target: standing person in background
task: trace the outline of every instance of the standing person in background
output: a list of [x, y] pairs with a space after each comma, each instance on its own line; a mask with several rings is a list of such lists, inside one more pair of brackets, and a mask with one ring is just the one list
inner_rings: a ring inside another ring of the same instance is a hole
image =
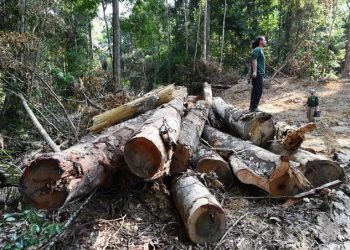
[[263, 92], [263, 85], [265, 73], [265, 58], [264, 54], [263, 49], [266, 46], [267, 42], [264, 36], [258, 36], [252, 43], [252, 49], [253, 49], [251, 53], [252, 65], [252, 82], [253, 86], [251, 94], [250, 106], [249, 110], [252, 112], [256, 112], [260, 111], [258, 108], [259, 103]]
[[319, 99], [316, 95], [316, 91], [315, 89], [311, 89], [309, 93], [309, 95], [306, 103], [307, 109], [307, 118], [309, 122], [315, 122], [315, 111], [319, 111]]

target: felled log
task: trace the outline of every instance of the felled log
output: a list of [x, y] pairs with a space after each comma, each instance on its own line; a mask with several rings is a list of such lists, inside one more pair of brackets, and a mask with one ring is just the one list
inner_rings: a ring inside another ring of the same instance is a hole
[[220, 182], [224, 184], [226, 188], [227, 187], [232, 183], [233, 179], [228, 163], [217, 153], [211, 149], [200, 146], [194, 156], [195, 166], [196, 169], [200, 172], [204, 173], [208, 173], [212, 171], [216, 173]]
[[313, 187], [318, 187], [326, 183], [334, 181], [343, 179], [345, 175], [344, 170], [336, 161], [330, 160], [323, 156], [314, 154], [310, 152], [300, 149], [292, 151], [285, 150], [279, 143], [274, 142], [270, 145], [268, 149], [272, 152], [288, 156], [291, 160], [295, 162], [300, 163], [299, 169], [303, 174], [309, 181]]
[[68, 149], [60, 152], [52, 153], [48, 153], [37, 155], [26, 167], [19, 181], [19, 189], [25, 201], [35, 208], [53, 210], [57, 209], [72, 200], [89, 193], [106, 182], [109, 176], [122, 168], [126, 168], [123, 158], [123, 149], [126, 142], [129, 139], [140, 129], [143, 123], [149, 116], [149, 113], [132, 119], [110, 128], [96, 138], [91, 137]]
[[315, 123], [309, 123], [300, 127], [293, 126], [289, 125], [284, 122], [279, 122], [275, 124], [276, 130], [276, 140], [281, 144], [283, 148], [290, 151], [297, 150], [305, 139], [305, 133], [315, 131], [316, 127]]
[[184, 107], [184, 100], [185, 96], [182, 98], [178, 98], [159, 108], [155, 112], [145, 123], [145, 124], [137, 134], [126, 143], [125, 147], [124, 158], [128, 166], [129, 171], [142, 178], [147, 180], [151, 180], [159, 178], [169, 173], [170, 165], [176, 143], [179, 137], [181, 126], [181, 118]]
[[256, 185], [260, 187], [262, 186], [254, 183], [263, 183], [266, 179], [267, 183], [261, 185], [265, 185], [263, 189], [273, 195], [290, 195], [298, 193], [309, 188], [309, 182], [297, 168], [299, 164], [289, 161], [287, 157], [281, 157], [255, 145], [248, 141], [244, 141], [240, 139], [224, 133], [207, 125], [206, 125], [203, 132], [202, 137], [214, 147], [229, 148], [234, 150], [234, 154], [244, 165], [237, 162], [238, 166], [234, 165], [233, 172], [237, 173], [238, 168], [245, 169], [244, 173], [237, 176], [242, 182]]
[[224, 212], [220, 204], [202, 183], [196, 178], [192, 176], [183, 176], [174, 182], [172, 189], [172, 191], [177, 209], [181, 216], [186, 228], [190, 239], [196, 243], [210, 243], [219, 240], [225, 232], [226, 220]]
[[268, 113], [264, 112], [252, 112], [248, 113], [245, 111], [228, 104], [219, 97], [215, 97], [213, 100], [213, 109], [216, 114], [224, 123], [228, 130], [227, 132], [232, 135], [237, 136], [243, 139], [252, 141], [255, 145], [264, 147], [268, 145], [269, 141], [273, 139], [275, 134], [275, 130], [272, 115]]
[[142, 97], [130, 102], [115, 108], [93, 117], [93, 126], [88, 129], [92, 132], [95, 133], [102, 131], [102, 130], [120, 122], [124, 121], [143, 113], [149, 110], [153, 109], [178, 97], [183, 96], [185, 92], [187, 93], [186, 88], [180, 87], [176, 87], [172, 84], [165, 87], [154, 90], [148, 93]]
[[[229, 158], [229, 162], [231, 167], [234, 174], [237, 178], [239, 180], [243, 183], [246, 184], [254, 185], [267, 192], [270, 193], [269, 180], [268, 176], [266, 176], [256, 169], [251, 169], [248, 165], [244, 163], [244, 161], [232, 154]], [[252, 168], [255, 165], [251, 165]]]
[[198, 101], [195, 107], [190, 110], [187, 115], [182, 122], [181, 130], [172, 161], [171, 168], [171, 173], [179, 173], [183, 171], [188, 168], [189, 162], [192, 155], [196, 150], [199, 144], [201, 135], [208, 115], [209, 109], [208, 110], [209, 105], [204, 101]]

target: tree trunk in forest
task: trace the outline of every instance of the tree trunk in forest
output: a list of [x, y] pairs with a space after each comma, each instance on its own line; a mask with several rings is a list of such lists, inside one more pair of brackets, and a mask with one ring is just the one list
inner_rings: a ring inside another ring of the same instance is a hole
[[113, 6], [113, 73], [114, 89], [117, 90], [120, 86], [121, 71], [120, 66], [120, 33], [119, 12], [119, 0], [113, 0], [112, 4]]
[[289, 125], [284, 122], [278, 122], [275, 124], [276, 130], [276, 135], [275, 137], [277, 141], [281, 144], [284, 149], [290, 151], [297, 150], [305, 139], [305, 133], [314, 131], [316, 128], [316, 124], [314, 123], [309, 123], [298, 128], [298, 127], [293, 126]]
[[222, 68], [223, 60], [223, 50], [224, 46], [225, 32], [225, 23], [227, 7], [227, 3], [226, 0], [225, 0], [224, 5], [224, 13], [222, 29], [221, 45], [220, 50], [220, 68]]
[[326, 74], [328, 67], [328, 63], [329, 49], [331, 41], [332, 34], [335, 20], [337, 13], [338, 0], [332, 1], [333, 3], [333, 8], [331, 20], [328, 36], [323, 57], [322, 68], [321, 72], [324, 74]]
[[350, 77], [350, 13], [348, 19], [349, 19], [348, 24], [349, 25], [347, 38], [346, 49], [345, 61], [342, 73], [342, 78], [349, 79]]
[[66, 150], [60, 152], [43, 154], [36, 156], [26, 167], [19, 181], [19, 189], [26, 202], [36, 208], [54, 210], [79, 197], [87, 194], [107, 182], [109, 177], [118, 170], [126, 167], [123, 158], [123, 151], [126, 141], [132, 137], [141, 127], [144, 122], [151, 114], [147, 113], [110, 128], [96, 138], [91, 137], [83, 140], [78, 144]]
[[[290, 195], [298, 193], [310, 187], [308, 181], [297, 168], [299, 164], [288, 161], [287, 157], [281, 157], [264, 149], [254, 145], [247, 141], [243, 141], [230, 135], [224, 133], [206, 125], [203, 132], [202, 136], [208, 143], [214, 147], [232, 149], [236, 157], [240, 159], [245, 165], [234, 168], [232, 169], [236, 173], [238, 168], [243, 168], [248, 169], [247, 174], [240, 177], [242, 182], [247, 183], [261, 183], [261, 180], [267, 180], [269, 184], [266, 184], [264, 189], [273, 195]], [[257, 179], [253, 179], [257, 176], [261, 176]]]
[[193, 71], [195, 72], [196, 67], [196, 63], [198, 47], [200, 38], [200, 27], [201, 21], [202, 5], [200, 0], [198, 4], [199, 6], [198, 13], [198, 17], [197, 30], [196, 41], [194, 57], [193, 62], [194, 60], [194, 66]]
[[177, 209], [179, 212], [187, 230], [189, 237], [193, 242], [201, 244], [214, 242], [220, 239], [225, 232], [226, 224], [226, 218], [223, 210], [220, 204], [202, 183], [196, 178], [192, 176], [182, 176], [173, 183], [172, 191]]
[[137, 134], [126, 143], [125, 148], [124, 158], [128, 165], [129, 171], [142, 178], [148, 180], [152, 180], [160, 178], [169, 173], [170, 165], [174, 150], [180, 134], [181, 124], [181, 118], [184, 108], [184, 100], [186, 96], [181, 97], [183, 98], [177, 98], [158, 109], [156, 111], [145, 123], [145, 124]]
[[105, 112], [97, 116], [93, 117], [93, 126], [88, 129], [94, 133], [102, 131], [102, 130], [120, 122], [129, 119], [145, 112], [146, 111], [153, 109], [178, 97], [183, 96], [186, 91], [186, 89], [182, 87], [174, 87], [174, 85], [170, 85], [165, 87], [157, 89], [148, 93], [142, 97], [118, 107]]
[[106, 33], [108, 45], [108, 50], [110, 58], [113, 59], [112, 52], [112, 44], [111, 46], [110, 36], [109, 32], [108, 23], [105, 11], [107, 6], [107, 3], [106, 5], [105, 0], [101, 0], [102, 7], [103, 11], [103, 15], [106, 28]]
[[88, 26], [89, 30], [89, 46], [91, 58], [93, 61], [94, 57], [93, 48], [92, 33], [92, 25], [90, 21]]
[[168, 84], [172, 83], [171, 82], [171, 68], [170, 70], [171, 64], [171, 49], [170, 45], [171, 39], [171, 29], [169, 13], [169, 9], [168, 0], [166, 2], [166, 10], [167, 34], [167, 44], [168, 54], [167, 62], [168, 80]]
[[20, 15], [20, 18], [18, 26], [18, 30], [20, 33], [24, 33], [25, 31], [25, 23], [26, 7], [26, 0], [19, 0], [18, 3], [18, 10], [20, 11], [18, 11]]
[[186, 61], [188, 57], [189, 41], [189, 32], [188, 28], [189, 22], [189, 3], [188, 1], [190, 0], [184, 0], [184, 10], [185, 26], [185, 61]]
[[337, 180], [340, 180], [344, 178], [344, 170], [337, 162], [330, 160], [325, 157], [300, 149], [293, 151], [288, 151], [284, 150], [282, 146], [278, 143], [272, 143], [268, 149], [274, 153], [288, 156], [290, 160], [295, 162], [300, 163], [299, 169], [303, 174], [309, 181], [313, 187], [318, 187], [326, 183]]
[[209, 55], [210, 37], [210, 19], [209, 4], [209, 0], [205, 0], [204, 19], [204, 25], [203, 40], [204, 38], [203, 47], [203, 57], [204, 61], [205, 61], [209, 60]]
[[171, 166], [171, 173], [177, 173], [184, 172], [188, 168], [190, 159], [192, 155], [196, 150], [200, 142], [200, 138], [208, 115], [209, 109], [209, 105], [204, 101], [198, 101], [194, 108], [190, 109], [190, 110], [182, 122], [181, 130], [179, 138], [173, 158]]
[[198, 147], [197, 151], [194, 156], [195, 166], [196, 169], [200, 172], [204, 173], [208, 173], [212, 171], [216, 173], [218, 177], [219, 181], [225, 185], [225, 187], [229, 187], [232, 183], [233, 181], [233, 177], [228, 164], [220, 155], [213, 150], [202, 146], [201, 146], [199, 147]]
[[255, 145], [265, 147], [270, 143], [269, 141], [273, 139], [275, 134], [275, 130], [272, 115], [264, 112], [254, 112], [248, 113], [245, 111], [228, 104], [220, 98], [218, 97], [213, 99], [213, 110], [223, 122], [226, 127], [228, 128], [228, 132], [232, 135], [236, 135], [245, 140], [251, 140]]

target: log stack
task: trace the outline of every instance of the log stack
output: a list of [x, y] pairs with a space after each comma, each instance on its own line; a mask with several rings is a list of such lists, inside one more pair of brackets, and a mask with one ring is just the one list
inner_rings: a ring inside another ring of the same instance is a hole
[[[98, 137], [87, 136], [78, 144], [64, 151], [38, 155], [27, 165], [20, 179], [19, 188], [24, 199], [33, 207], [54, 210], [75, 199], [88, 194], [97, 188], [103, 187], [118, 169], [125, 169], [145, 181], [155, 181], [171, 175], [171, 188], [173, 197], [190, 239], [197, 243], [207, 243], [214, 242], [221, 238], [225, 231], [226, 221], [224, 210], [210, 191], [196, 176], [202, 176], [214, 171], [219, 182], [228, 188], [235, 180], [258, 187], [271, 196], [293, 195], [321, 185], [330, 181], [344, 178], [344, 171], [337, 163], [299, 149], [306, 132], [314, 129], [314, 125], [307, 125], [301, 128], [293, 128], [277, 125], [277, 134], [275, 138], [275, 127], [272, 115], [264, 112], [247, 112], [227, 103], [220, 98], [212, 98], [210, 84], [204, 83], [202, 96], [187, 97], [187, 89], [170, 86], [154, 92], [97, 117], [91, 131], [96, 132], [105, 129]], [[223, 124], [219, 129], [205, 124], [208, 120], [213, 124]]]

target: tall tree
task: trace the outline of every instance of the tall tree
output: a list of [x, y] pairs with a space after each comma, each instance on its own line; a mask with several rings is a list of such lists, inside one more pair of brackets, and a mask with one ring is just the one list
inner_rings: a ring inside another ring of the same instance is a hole
[[107, 38], [108, 48], [109, 55], [111, 59], [113, 58], [112, 53], [112, 48], [111, 44], [109, 31], [109, 27], [106, 15], [106, 12], [107, 4], [105, 0], [101, 0], [102, 8], [103, 12], [103, 16], [106, 28], [106, 34]]
[[350, 78], [350, 15], [349, 13], [348, 22], [348, 32], [347, 37], [346, 50], [345, 61], [344, 66], [342, 72], [342, 77], [345, 78]]
[[120, 64], [120, 32], [119, 11], [119, 0], [113, 0], [112, 4], [113, 6], [113, 80], [115, 89], [118, 89], [120, 86], [120, 71], [121, 73]]
[[226, 0], [224, 2], [224, 14], [222, 28], [221, 46], [220, 49], [220, 68], [222, 68], [223, 54], [224, 41], [225, 35], [225, 23], [227, 7], [227, 3]]
[[209, 59], [209, 55], [210, 37], [210, 15], [209, 4], [209, 0], [205, 0], [204, 20], [204, 35], [203, 54], [203, 58], [205, 61]]

